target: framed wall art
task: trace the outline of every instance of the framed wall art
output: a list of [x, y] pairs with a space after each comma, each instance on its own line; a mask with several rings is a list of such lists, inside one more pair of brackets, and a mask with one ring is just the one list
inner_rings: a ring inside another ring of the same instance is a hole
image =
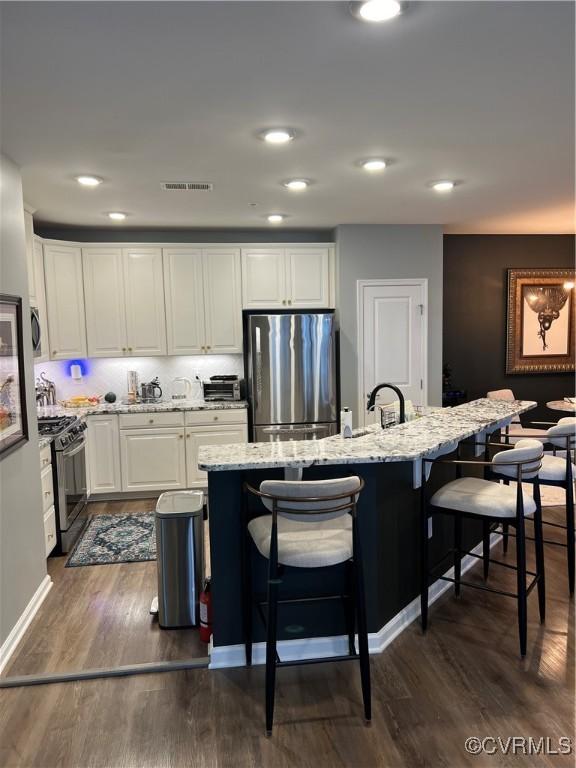
[[566, 269], [508, 269], [507, 341], [506, 373], [513, 374], [574, 372], [575, 368], [575, 271]]
[[22, 298], [0, 294], [0, 460], [16, 449], [28, 440], [28, 429], [24, 375], [22, 308]]

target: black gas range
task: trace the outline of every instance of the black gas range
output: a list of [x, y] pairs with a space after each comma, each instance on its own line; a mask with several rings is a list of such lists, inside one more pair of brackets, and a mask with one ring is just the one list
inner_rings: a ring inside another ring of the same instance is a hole
[[39, 418], [38, 425], [40, 436], [51, 438], [52, 462], [58, 545], [56, 552], [69, 552], [86, 523], [87, 496], [85, 437], [86, 423], [75, 416], [54, 416]]

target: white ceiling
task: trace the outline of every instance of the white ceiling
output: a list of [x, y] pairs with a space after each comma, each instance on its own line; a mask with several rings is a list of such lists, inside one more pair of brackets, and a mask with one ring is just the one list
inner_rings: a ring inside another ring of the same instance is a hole
[[[382, 26], [358, 22], [348, 12], [346, 3], [316, 2], [14, 2], [2, 3], [2, 149], [22, 167], [25, 195], [40, 221], [107, 227], [104, 211], [123, 210], [131, 214], [125, 226], [263, 227], [268, 211], [287, 213], [286, 228], [330, 227], [341, 223], [442, 224], [448, 232], [528, 233], [571, 232], [574, 226], [574, 7], [572, 2], [412, 2], [403, 16]], [[255, 137], [261, 127], [291, 126], [299, 135], [288, 147], [269, 147]], [[212, 193], [161, 193], [161, 180], [214, 181]], [[354, 163], [373, 154], [392, 160], [384, 174], [368, 175]], [[425, 186], [430, 180], [448, 177], [463, 181], [450, 195], [437, 195]], [[292, 194], [281, 187], [281, 179], [305, 176], [316, 181], [306, 193]], [[72, 178], [79, 173], [95, 173], [107, 181], [96, 190], [80, 189]]]

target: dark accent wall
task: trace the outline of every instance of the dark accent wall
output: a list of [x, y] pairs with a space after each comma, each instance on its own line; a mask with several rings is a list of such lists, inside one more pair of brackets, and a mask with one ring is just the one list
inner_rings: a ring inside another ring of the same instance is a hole
[[116, 227], [99, 227], [73, 226], [61, 224], [35, 222], [35, 233], [44, 238], [85, 242], [136, 242], [193, 243], [197, 242], [208, 243], [264, 243], [287, 242], [293, 243], [302, 242], [332, 242], [334, 238], [334, 229], [289, 229], [285, 228], [261, 229], [172, 228], [168, 229], [156, 228], [130, 228], [120, 225]]
[[574, 394], [574, 374], [507, 375], [505, 371], [507, 302], [507, 268], [575, 268], [575, 237], [571, 235], [445, 235], [444, 240], [444, 286], [443, 361], [451, 366], [453, 387], [467, 390], [468, 398], [483, 397], [488, 390], [510, 388], [519, 399], [538, 400], [539, 410], [530, 412], [530, 419], [549, 420], [560, 416], [544, 407], [547, 401]]

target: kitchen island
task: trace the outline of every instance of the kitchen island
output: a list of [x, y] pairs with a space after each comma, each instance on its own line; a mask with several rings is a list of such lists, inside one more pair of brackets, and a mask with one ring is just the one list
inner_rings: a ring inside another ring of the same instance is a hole
[[[510, 423], [512, 418], [537, 406], [531, 401], [506, 402], [482, 399], [453, 408], [433, 410], [419, 419], [383, 430], [377, 424], [354, 432], [354, 438], [332, 437], [316, 441], [298, 441], [201, 447], [199, 454], [199, 468], [208, 471], [213, 623], [212, 667], [244, 664], [241, 577], [243, 537], [242, 486], [244, 480], [257, 487], [263, 479], [290, 477], [300, 470], [304, 481], [359, 474], [366, 484], [358, 503], [359, 526], [366, 587], [366, 602], [371, 651], [379, 651], [418, 614], [419, 576], [419, 507], [422, 458], [452, 453], [462, 441], [471, 439], [473, 455], [482, 449], [473, 445]], [[280, 658], [298, 658], [346, 653], [347, 642], [343, 612], [333, 603], [283, 606], [279, 615]], [[345, 575], [343, 566], [325, 570], [285, 569], [280, 596], [342, 593]], [[448, 521], [438, 517], [432, 530], [431, 561], [439, 561], [452, 544], [452, 529]], [[266, 561], [252, 548], [252, 571], [255, 590], [264, 597], [266, 582]], [[481, 538], [481, 525], [472, 519], [464, 526], [464, 548], [471, 549]], [[255, 612], [253, 621], [255, 639], [254, 662], [263, 661], [263, 626]], [[453, 478], [452, 468], [439, 464], [427, 480], [434, 488]], [[266, 512], [257, 498], [247, 499], [249, 517]], [[431, 600], [439, 593], [439, 587], [431, 589]], [[432, 575], [434, 581], [442, 572]]]

